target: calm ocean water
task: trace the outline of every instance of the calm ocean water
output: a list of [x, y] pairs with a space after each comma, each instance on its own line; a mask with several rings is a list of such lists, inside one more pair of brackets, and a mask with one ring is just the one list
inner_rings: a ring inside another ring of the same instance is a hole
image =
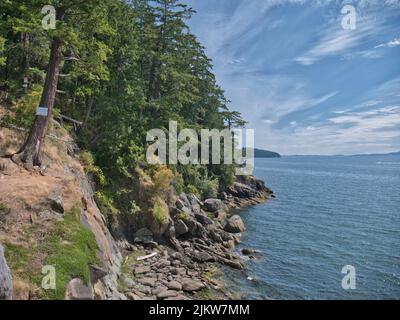
[[[257, 159], [255, 175], [265, 180], [267, 185], [275, 191], [277, 198], [264, 204], [240, 211], [248, 230], [243, 239], [243, 243], [238, 250], [245, 247], [261, 251], [262, 255], [259, 260], [247, 262], [246, 272], [226, 271], [225, 276], [231, 288], [241, 294], [244, 299], [400, 299], [400, 156], [366, 156], [362, 157], [286, 157], [279, 159]], [[342, 287], [342, 269], [346, 264], [356, 267], [356, 290], [345, 291]], [[249, 281], [246, 277], [252, 277], [255, 281]]]

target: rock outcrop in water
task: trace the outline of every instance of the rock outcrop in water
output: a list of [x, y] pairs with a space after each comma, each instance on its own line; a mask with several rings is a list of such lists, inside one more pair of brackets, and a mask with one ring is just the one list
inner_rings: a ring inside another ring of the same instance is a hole
[[[148, 229], [141, 229], [134, 235], [135, 243], [131, 244], [124, 242], [119, 244], [125, 248], [126, 261], [123, 269], [128, 270], [121, 277], [125, 294], [132, 300], [153, 299], [167, 300], [201, 298], [204, 290], [209, 291], [221, 289], [224, 285], [208, 275], [220, 264], [239, 270], [245, 268], [239, 255], [235, 254], [232, 250], [240, 241], [241, 233], [245, 231], [245, 227], [241, 217], [236, 215], [229, 217], [229, 209], [260, 203], [268, 199], [273, 193], [270, 189], [266, 188], [263, 182], [253, 177], [247, 177], [229, 188], [221, 195], [221, 199], [208, 199], [203, 202], [193, 195], [181, 194], [170, 209], [171, 221], [164, 235], [165, 242], [161, 241], [156, 242]], [[228, 299], [232, 297], [228, 294], [224, 294], [223, 298]]]

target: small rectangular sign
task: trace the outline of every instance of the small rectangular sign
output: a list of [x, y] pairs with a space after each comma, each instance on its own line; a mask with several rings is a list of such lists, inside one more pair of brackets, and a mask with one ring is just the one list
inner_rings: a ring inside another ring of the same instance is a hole
[[48, 114], [48, 108], [44, 107], [39, 107], [37, 110], [37, 111], [36, 115], [39, 116], [45, 116], [45, 118]]

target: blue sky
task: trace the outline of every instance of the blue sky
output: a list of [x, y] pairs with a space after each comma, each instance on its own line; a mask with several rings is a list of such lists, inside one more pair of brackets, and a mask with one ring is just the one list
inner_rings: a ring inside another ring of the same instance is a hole
[[[400, 150], [400, 0], [362, 0], [356, 1], [310, 0], [185, 0], [197, 13], [189, 23], [192, 32], [196, 34], [214, 63], [214, 69], [219, 83], [226, 93], [227, 98], [232, 101], [231, 108], [240, 111], [249, 123], [247, 128], [254, 128], [256, 133], [256, 146], [286, 154], [319, 154], [323, 155], [391, 152]], [[352, 4], [356, 9], [357, 21], [356, 30], [343, 30], [341, 8], [346, 4]]]

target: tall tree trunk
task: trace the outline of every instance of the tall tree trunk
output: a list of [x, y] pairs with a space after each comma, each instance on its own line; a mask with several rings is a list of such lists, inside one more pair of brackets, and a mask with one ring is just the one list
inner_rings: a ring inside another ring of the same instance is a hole
[[22, 162], [26, 163], [28, 167], [36, 165], [40, 167], [41, 163], [42, 148], [45, 141], [48, 125], [52, 116], [52, 112], [54, 105], [58, 81], [60, 65], [62, 56], [62, 42], [60, 38], [53, 38], [50, 59], [44, 87], [39, 107], [48, 109], [46, 116], [41, 115], [37, 115], [31, 128], [28, 138], [19, 153], [13, 156], [13, 160], [16, 162]]

